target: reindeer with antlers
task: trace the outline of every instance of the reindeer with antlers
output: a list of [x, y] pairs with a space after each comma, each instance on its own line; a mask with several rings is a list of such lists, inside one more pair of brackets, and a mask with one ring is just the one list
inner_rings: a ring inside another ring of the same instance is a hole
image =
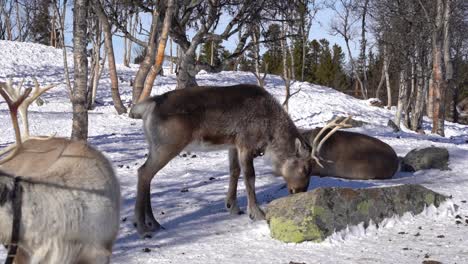
[[308, 185], [310, 161], [310, 148], [286, 112], [273, 96], [261, 87], [246, 84], [227, 87], [194, 87], [172, 91], [148, 99], [134, 106], [129, 114], [136, 118], [142, 118], [145, 135], [149, 145], [149, 154], [145, 164], [138, 169], [138, 187], [135, 208], [135, 216], [138, 232], [142, 235], [158, 230], [160, 225], [153, 216], [150, 199], [150, 185], [155, 174], [184, 149], [203, 149], [207, 150], [225, 148], [229, 149], [231, 181], [226, 200], [226, 207], [233, 214], [238, 214], [240, 210], [237, 204], [237, 182], [242, 169], [247, 192], [249, 217], [254, 220], [264, 220], [264, 213], [258, 205], [255, 192], [255, 174], [253, 159], [265, 152], [272, 153], [292, 193], [306, 190]]
[[337, 129], [351, 127], [346, 123], [351, 117], [343, 119], [336, 118], [322, 128], [318, 128], [302, 131], [302, 135], [312, 144], [312, 155], [315, 159], [311, 165], [311, 175], [324, 176], [331, 176], [340, 178], [364, 180], [375, 179], [389, 179], [396, 173], [399, 167], [399, 160], [394, 150], [387, 144], [375, 138], [363, 134], [347, 131]]
[[[10, 83], [0, 85], [0, 93], [7, 103], [9, 108], [15, 133], [16, 145], [8, 149], [10, 153], [0, 161], [0, 243], [9, 245], [7, 263], [50, 263], [108, 263], [119, 227], [120, 189], [119, 183], [108, 160], [100, 153], [84, 143], [60, 138], [30, 138], [27, 123], [27, 107], [40, 95], [52, 87], [40, 88], [37, 82], [32, 96], [28, 97], [32, 90], [30, 87], [23, 92], [19, 89], [15, 90]], [[23, 141], [17, 118], [18, 109], [22, 109], [23, 126], [26, 136]]]

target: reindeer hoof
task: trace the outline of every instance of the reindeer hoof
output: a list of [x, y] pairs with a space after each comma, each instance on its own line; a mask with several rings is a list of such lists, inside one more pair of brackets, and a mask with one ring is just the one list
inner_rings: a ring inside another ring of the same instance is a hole
[[137, 230], [139, 234], [142, 238], [151, 238], [153, 234], [154, 233], [162, 229], [165, 229], [156, 221], [147, 221], [146, 223], [142, 224], [141, 224], [137, 222], [136, 225]]
[[259, 208], [257, 208], [255, 209], [250, 211], [249, 214], [249, 218], [254, 221], [266, 220], [265, 219], [265, 215], [263, 211]]
[[229, 203], [226, 203], [226, 208], [232, 216], [233, 215], [238, 215], [242, 214], [242, 212], [237, 204], [237, 202], [231, 203], [227, 202]]

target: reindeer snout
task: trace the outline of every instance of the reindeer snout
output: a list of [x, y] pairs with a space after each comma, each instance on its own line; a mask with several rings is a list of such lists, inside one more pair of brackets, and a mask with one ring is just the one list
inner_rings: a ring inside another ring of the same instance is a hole
[[294, 194], [298, 193], [305, 192], [307, 191], [307, 187], [303, 188], [288, 188], [289, 194]]
[[289, 189], [289, 194], [295, 194], [301, 192], [297, 189], [293, 188], [294, 189]]

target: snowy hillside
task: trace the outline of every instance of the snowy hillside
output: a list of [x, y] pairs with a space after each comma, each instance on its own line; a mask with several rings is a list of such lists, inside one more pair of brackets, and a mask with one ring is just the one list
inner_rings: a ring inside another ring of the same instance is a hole
[[[415, 148], [433, 145], [448, 148], [450, 155], [450, 171], [429, 170], [415, 173], [398, 173], [394, 179], [382, 181], [351, 181], [332, 178], [312, 178], [309, 190], [321, 186], [369, 187], [411, 183], [418, 183], [434, 190], [453, 197], [453, 202], [460, 208], [454, 213], [449, 210], [428, 211], [416, 217], [409, 216], [389, 221], [383, 228], [371, 229], [353, 228], [322, 243], [285, 244], [271, 239], [266, 221], [251, 222], [246, 215], [231, 217], [224, 208], [224, 198], [228, 185], [228, 174], [227, 151], [192, 154], [175, 158], [154, 178], [152, 185], [152, 204], [156, 218], [166, 228], [149, 239], [140, 239], [132, 223], [133, 209], [136, 192], [137, 170], [145, 160], [147, 146], [143, 135], [141, 121], [117, 115], [111, 103], [109, 76], [105, 72], [100, 82], [97, 100], [100, 104], [89, 115], [89, 143], [105, 153], [112, 162], [120, 180], [123, 194], [120, 233], [113, 252], [112, 263], [286, 263], [292, 262], [303, 263], [420, 263], [425, 260], [436, 260], [445, 263], [468, 263], [468, 242], [466, 238], [468, 227], [468, 126], [446, 123], [446, 138], [432, 135], [421, 135], [408, 131], [394, 133], [386, 126], [388, 119], [393, 117], [394, 112], [370, 106], [366, 101], [358, 100], [329, 88], [301, 82], [295, 83], [292, 90], [302, 90], [290, 100], [291, 116], [298, 126], [307, 128], [323, 125], [335, 115], [353, 115], [355, 119], [365, 121], [372, 125], [352, 130], [374, 136], [391, 145], [400, 157]], [[34, 76], [42, 84], [61, 83], [44, 96], [46, 103], [42, 106], [32, 105], [30, 109], [31, 135], [46, 135], [55, 134], [66, 137], [71, 134], [71, 106], [64, 83], [62, 51], [40, 45], [0, 41], [0, 82], [12, 77], [15, 83], [26, 77], [26, 85], [30, 85]], [[274, 176], [266, 160], [259, 158], [255, 165], [257, 175], [256, 186], [259, 202], [263, 205], [276, 198], [287, 195], [283, 179]], [[256, 83], [252, 73], [240, 72], [222, 72], [215, 74], [201, 73], [196, 77], [200, 85], [228, 85], [242, 83]], [[12, 143], [14, 139], [6, 103], [0, 99], [0, 149]], [[127, 105], [131, 97], [130, 79], [135, 75], [137, 68], [136, 64], [130, 68], [118, 66], [122, 98]], [[157, 78], [152, 94], [158, 94], [174, 89], [176, 83], [175, 75], [166, 70], [166, 76]], [[284, 86], [279, 76], [267, 76], [267, 90], [282, 100]], [[244, 185], [239, 184], [240, 206], [245, 210], [246, 202]], [[425, 120], [424, 129], [430, 133], [430, 120]], [[6, 251], [0, 248], [0, 263], [4, 259]], [[461, 215], [463, 222], [457, 225], [455, 215]], [[69, 60], [71, 68], [72, 59], [70, 55]]]

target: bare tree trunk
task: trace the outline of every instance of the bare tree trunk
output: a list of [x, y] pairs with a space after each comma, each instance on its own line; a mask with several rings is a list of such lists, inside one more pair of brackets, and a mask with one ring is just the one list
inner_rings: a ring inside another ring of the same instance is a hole
[[182, 52], [178, 63], [179, 66], [177, 74], [177, 89], [185, 89], [183, 88], [198, 86], [196, 79], [197, 70], [195, 65], [196, 63], [195, 50], [192, 52], [184, 52], [181, 48]]
[[382, 68], [381, 77], [375, 93], [375, 98], [379, 99], [380, 101], [380, 92], [383, 85], [385, 81], [385, 70], [383, 69], [385, 69], [382, 65]]
[[263, 76], [261, 76], [260, 69], [260, 43], [259, 45], [258, 40], [260, 33], [258, 27], [253, 31], [252, 38], [255, 44], [253, 48], [254, 59], [255, 63], [255, 69], [254, 74], [257, 80], [257, 84], [261, 87], [264, 88], [265, 84], [265, 77], [266, 79], [268, 65], [265, 65]]
[[143, 100], [150, 96], [153, 85], [157, 75], [160, 70], [161, 70], [165, 55], [165, 50], [167, 42], [169, 30], [171, 25], [172, 18], [175, 11], [175, 5], [174, 0], [167, 0], [167, 7], [163, 24], [162, 32], [160, 37], [159, 42], [156, 58], [154, 64], [151, 69], [147, 77], [144, 85], [144, 89], [141, 94], [139, 101]]
[[[5, 32], [7, 36], [6, 40], [13, 40], [12, 28], [11, 23], [11, 12], [7, 12], [7, 10], [5, 10], [6, 6], [6, 4], [4, 3], [0, 3], [0, 18], [3, 17], [4, 17], [5, 31], [7, 32]], [[2, 22], [1, 19], [0, 22]], [[3, 16], [2, 14], [3, 12]]]
[[[410, 113], [415, 111], [414, 110], [414, 103], [416, 99], [416, 94], [415, 88], [416, 90], [416, 82], [415, 84], [416, 79], [415, 74], [416, 60], [413, 52], [410, 58], [410, 69], [409, 67], [410, 72], [409, 81], [410, 85], [409, 96], [407, 90], [407, 96], [406, 103], [404, 107], [405, 118], [404, 119], [404, 125], [409, 129], [411, 129], [411, 122]], [[408, 86], [408, 82], [407, 80], [407, 84]]]
[[[179, 64], [180, 52], [179, 46], [180, 45], [176, 44], [176, 56], [177, 60], [176, 58], [175, 72], [177, 73], [179, 68]], [[171, 39], [172, 41], [172, 38]]]
[[72, 98], [73, 115], [72, 128], [72, 133], [71, 138], [73, 139], [86, 141], [88, 134], [88, 114], [86, 106], [87, 92], [88, 64], [86, 51], [87, 43], [87, 38], [88, 0], [75, 0], [74, 3], [73, 29], [74, 59], [74, 84]]
[[[131, 39], [125, 36], [124, 37], [124, 66], [129, 67], [131, 62], [132, 46], [133, 43]], [[137, 22], [137, 18], [138, 14], [134, 14], [129, 17], [128, 18], [129, 22], [128, 27], [129, 32], [133, 35], [135, 35], [136, 28]]]
[[367, 99], [367, 91], [364, 90], [365, 88], [357, 71], [355, 62], [352, 56], [352, 55], [349, 44], [349, 39], [346, 37], [344, 37], [348, 53], [349, 58], [354, 76], [359, 85], [359, 86], [361, 89], [361, 94], [363, 99]]
[[214, 41], [211, 42], [210, 58], [210, 66], [214, 66]]
[[362, 84], [362, 90], [365, 94], [365, 99], [369, 98], [368, 97], [368, 86], [367, 69], [366, 65], [367, 61], [366, 48], [367, 44], [366, 35], [366, 19], [369, 1], [370, 0], [364, 0], [362, 13], [361, 28], [361, 65], [363, 77]]
[[16, 21], [18, 33], [18, 39], [20, 42], [23, 41], [21, 31], [21, 18], [20, 14], [19, 1], [17, 0], [15, 1], [16, 7]]
[[64, 69], [65, 80], [67, 87], [69, 91], [69, 97], [71, 100], [72, 92], [72, 88], [69, 73], [67, 54], [65, 43], [65, 22], [66, 12], [67, 0], [64, 0], [62, 4], [63, 4], [62, 8], [62, 12], [60, 12], [60, 6], [57, 5], [57, 3], [53, 5], [55, 10], [58, 15], [60, 28], [59, 30], [60, 34], [60, 39], [59, 39], [62, 50]]
[[383, 64], [385, 77], [387, 92], [387, 108], [390, 108], [392, 105], [392, 95], [390, 83], [389, 72], [389, 67], [390, 61], [389, 56], [386, 45], [384, 45], [384, 59]]
[[439, 130], [437, 133], [442, 136], [444, 136], [445, 127], [446, 109], [446, 101], [447, 93], [451, 88], [453, 76], [453, 68], [451, 56], [451, 46], [450, 29], [450, 25], [452, 10], [452, 5], [451, 7], [452, 0], [445, 0], [445, 10], [443, 20], [443, 50], [444, 72], [444, 88], [441, 92], [441, 103], [439, 123], [438, 126]]
[[[293, 44], [291, 40], [291, 43], [288, 48], [287, 51], [289, 52], [291, 65], [290, 64], [290, 69], [291, 73], [290, 78], [294, 80], [296, 79], [295, 74], [295, 60], [293, 50]], [[290, 26], [288, 27], [291, 34], [291, 35], [294, 34], [292, 27], [293, 26]], [[287, 45], [287, 41], [286, 39], [286, 43]]]
[[169, 38], [170, 50], [170, 74], [173, 74], [174, 72], [174, 68], [173, 53], [172, 51], [173, 47], [172, 38]]
[[419, 54], [420, 62], [416, 64], [416, 94], [413, 112], [411, 118], [411, 129], [418, 132], [422, 130], [422, 120], [425, 100], [427, 92], [424, 75], [424, 66], [423, 68], [424, 62], [424, 55]]
[[153, 12], [152, 19], [151, 29], [145, 56], [143, 60], [140, 64], [139, 69], [135, 77], [133, 89], [132, 100], [132, 104], [136, 104], [138, 101], [143, 90], [145, 81], [148, 74], [151, 68], [154, 63], [156, 52], [156, 48], [158, 36], [160, 14], [158, 8], [155, 8]]
[[402, 113], [407, 103], [407, 86], [406, 75], [406, 71], [405, 69], [401, 69], [399, 75], [399, 95], [398, 99], [397, 110], [395, 116], [395, 123], [400, 129], [401, 117]]
[[444, 0], [437, 0], [437, 5], [436, 10], [437, 10], [435, 27], [432, 34], [433, 63], [433, 124], [432, 133], [436, 133], [442, 136], [444, 136], [445, 102], [445, 95], [447, 88], [443, 66], [444, 68], [444, 60], [443, 62], [445, 26], [444, 20], [446, 19], [444, 9]]
[[99, 79], [99, 75], [101, 70], [100, 63], [101, 42], [102, 32], [102, 28], [100, 22], [99, 24], [99, 19], [95, 19], [94, 32], [95, 30], [93, 41], [93, 46], [91, 60], [90, 66], [91, 65], [89, 86], [88, 98], [87, 101], [88, 101], [87, 105], [88, 110], [93, 110], [95, 106], [95, 93], [96, 95]]
[[127, 112], [127, 110], [123, 104], [121, 99], [119, 90], [118, 85], [118, 79], [115, 61], [115, 59], [112, 38], [111, 26], [102, 6], [99, 0], [93, 0], [94, 5], [94, 9], [101, 23], [104, 34], [105, 46], [107, 54], [109, 72], [111, 83], [111, 93], [115, 109], [119, 115]]
[[304, 81], [306, 57], [306, 48], [308, 37], [309, 32], [307, 29], [306, 32], [302, 33], [304, 34], [302, 38], [302, 57], [301, 74], [301, 79], [302, 83]]
[[50, 46], [57, 48], [56, 29], [56, 11], [54, 8], [54, 12], [52, 17], [51, 18], [51, 22], [50, 39]]
[[282, 54], [283, 73], [282, 78], [284, 80], [285, 84], [285, 98], [283, 104], [283, 106], [288, 113], [289, 109], [289, 100], [291, 96], [290, 88], [291, 82], [290, 77], [291, 77], [290, 73], [290, 69], [288, 68], [287, 61], [287, 56], [288, 50], [286, 37], [286, 33], [285, 31], [286, 29], [283, 21], [282, 30], [282, 34], [280, 42], [281, 46]]

